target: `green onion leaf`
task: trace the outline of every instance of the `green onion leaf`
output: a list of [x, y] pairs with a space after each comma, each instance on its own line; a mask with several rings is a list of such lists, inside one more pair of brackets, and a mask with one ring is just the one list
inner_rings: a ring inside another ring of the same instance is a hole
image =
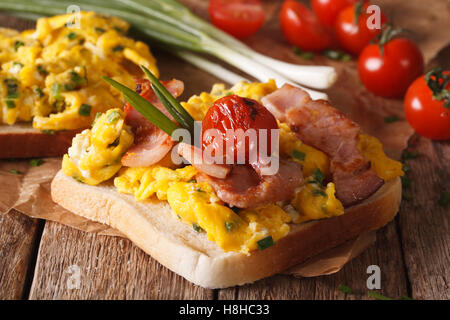
[[258, 248], [259, 250], [263, 250], [269, 247], [274, 245], [275, 243], [271, 235], [267, 237], [262, 239], [257, 242]]
[[117, 111], [113, 111], [109, 113], [107, 117], [107, 121], [110, 123], [114, 123], [118, 121], [120, 117], [120, 115]]
[[300, 152], [300, 151], [294, 149], [292, 152], [291, 156], [294, 158], [295, 158], [302, 161], [305, 160], [306, 154], [304, 152]]
[[170, 135], [179, 127], [175, 124], [168, 118], [159, 110], [144, 98], [132, 90], [116, 81], [107, 77], [103, 77], [101, 78], [118, 90], [123, 94], [125, 99], [139, 112], [148, 120], [165, 132]]
[[177, 111], [183, 119], [186, 126], [183, 126], [184, 128], [189, 130], [193, 135], [194, 129], [194, 120], [191, 116], [181, 105], [159, 81], [145, 66], [141, 65], [142, 69], [147, 76], [151, 82], [158, 90]]
[[26, 45], [24, 43], [24, 42], [17, 40], [19, 41], [15, 41], [14, 46], [14, 50], [17, 51], [19, 47]]
[[193, 223], [192, 225], [193, 229], [197, 232], [200, 232], [198, 233], [205, 231], [197, 224]]
[[39, 65], [37, 67], [37, 71], [40, 72], [38, 73], [45, 76], [48, 75], [48, 72], [43, 66]]
[[74, 32], [72, 32], [67, 35], [68, 39], [72, 40], [76, 38], [77, 34]]
[[44, 129], [43, 131], [42, 129], [42, 133], [52, 135], [56, 134], [55, 133], [55, 131], [53, 130], [48, 130]]
[[5, 100], [7, 108], [10, 109], [12, 109], [16, 107], [15, 102], [12, 100]]
[[29, 161], [29, 165], [33, 167], [36, 167], [42, 165], [44, 161], [41, 159], [32, 159]]
[[64, 97], [60, 94], [61, 90], [61, 84], [58, 83], [54, 83], [51, 88], [51, 91], [53, 96], [55, 100], [60, 101], [64, 99]]
[[37, 93], [40, 98], [44, 96], [44, 94], [41, 88], [37, 87], [34, 91]]
[[322, 190], [318, 189], [314, 189], [313, 191], [312, 189], [312, 194], [315, 196], [320, 196], [327, 197], [327, 194]]
[[9, 172], [14, 174], [19, 175], [23, 173], [18, 170], [14, 169], [10, 169]]
[[80, 115], [85, 116], [90, 116], [90, 111], [91, 113], [92, 106], [87, 104], [83, 104], [80, 106], [79, 113]]
[[122, 45], [118, 45], [112, 48], [113, 53], [114, 52], [119, 52], [124, 50], [124, 46]]
[[318, 183], [322, 185], [324, 178], [325, 178], [324, 175], [319, 168], [316, 168], [313, 173], [315, 181]]
[[97, 33], [104, 33], [105, 31], [105, 29], [98, 27], [96, 27], [94, 28]]

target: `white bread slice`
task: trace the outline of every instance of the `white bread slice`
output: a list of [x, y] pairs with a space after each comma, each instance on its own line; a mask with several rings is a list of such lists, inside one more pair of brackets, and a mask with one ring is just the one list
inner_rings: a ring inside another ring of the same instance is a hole
[[49, 134], [33, 128], [31, 124], [20, 124], [8, 125], [2, 124], [0, 127], [0, 159], [11, 158], [22, 158], [45, 157], [62, 156], [72, 144], [72, 138], [81, 130], [74, 130], [60, 131]]
[[175, 217], [166, 201], [152, 200], [137, 202], [132, 195], [120, 194], [114, 187], [110, 181], [97, 186], [86, 185], [66, 176], [60, 170], [53, 180], [51, 190], [53, 200], [66, 209], [86, 218], [109, 225], [119, 230], [143, 250], [163, 265], [197, 285], [208, 288], [221, 288], [245, 284], [278, 273], [303, 261], [321, 252], [336, 246], [365, 232], [380, 228], [393, 219], [398, 210], [401, 199], [401, 185], [399, 177], [388, 182], [367, 200], [360, 204], [346, 209], [345, 213], [341, 216], [292, 226], [289, 234], [280, 240], [273, 246], [261, 251], [254, 251], [249, 255], [233, 252], [224, 252], [214, 242], [207, 240], [205, 233], [197, 233], [193, 228]]

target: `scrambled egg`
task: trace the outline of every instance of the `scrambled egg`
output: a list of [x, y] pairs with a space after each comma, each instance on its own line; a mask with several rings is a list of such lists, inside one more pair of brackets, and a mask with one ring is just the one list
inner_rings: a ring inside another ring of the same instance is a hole
[[35, 30], [28, 30], [21, 33], [14, 30], [0, 28], [0, 123], [13, 124], [17, 122], [33, 122], [34, 127], [41, 130], [69, 130], [89, 127], [97, 112], [103, 112], [111, 108], [120, 108], [123, 104], [120, 93], [102, 80], [100, 76], [108, 76], [130, 87], [134, 86], [134, 78], [142, 75], [139, 65], [144, 65], [158, 76], [155, 60], [146, 44], [126, 37], [125, 33], [129, 27], [128, 23], [115, 17], [108, 17], [92, 12], [81, 12], [79, 28], [66, 26], [67, 21], [73, 20], [73, 15], [63, 15], [38, 19]]
[[[144, 201], [152, 197], [168, 202], [173, 214], [199, 232], [205, 232], [209, 240], [214, 241], [225, 251], [238, 251], [247, 254], [253, 250], [266, 248], [289, 233], [291, 223], [299, 223], [342, 215], [345, 209], [335, 195], [335, 185], [331, 182], [323, 186], [323, 182], [330, 173], [328, 157], [322, 152], [301, 142], [285, 123], [279, 123], [280, 133], [280, 151], [282, 155], [302, 164], [305, 183], [297, 189], [296, 196], [289, 202], [277, 203], [254, 209], [233, 210], [221, 201], [208, 183], [198, 183], [195, 179], [197, 171], [192, 165], [176, 169], [168, 156], [157, 164], [142, 168], [121, 167], [120, 158], [133, 143], [133, 136], [128, 127], [124, 124], [122, 111], [115, 109], [99, 116], [91, 130], [85, 130], [74, 138], [72, 146], [63, 161], [63, 172], [84, 183], [96, 184], [114, 177], [114, 185], [119, 192], [134, 195], [137, 201]], [[220, 97], [232, 93], [258, 100], [277, 89], [273, 80], [267, 83], [240, 83], [227, 90], [224, 85], [215, 85], [211, 93], [202, 93], [198, 96], [194, 96], [182, 104], [196, 120], [202, 120], [210, 106]], [[372, 166], [379, 176], [387, 181], [403, 174], [400, 163], [386, 157], [378, 139], [361, 134], [358, 148], [371, 162]]]
[[224, 251], [240, 251], [244, 253], [257, 249], [262, 240], [269, 241], [276, 241], [286, 235], [290, 229], [288, 224], [291, 220], [290, 215], [283, 211], [279, 206], [271, 205], [251, 210], [242, 210], [237, 213], [225, 205], [216, 195], [212, 187], [207, 183], [197, 183], [194, 178], [198, 171], [192, 166], [188, 166], [174, 170], [156, 165], [146, 168], [123, 168], [114, 180], [114, 184], [119, 192], [134, 194], [137, 200], [144, 200], [154, 195], [160, 200], [167, 200], [174, 214], [183, 221], [191, 225], [197, 232], [206, 232], [208, 239], [216, 242]]
[[93, 125], [92, 129], [87, 129], [73, 137], [72, 145], [68, 150], [68, 154], [65, 154], [63, 158], [62, 169], [65, 174], [72, 177], [78, 181], [92, 185], [96, 185], [114, 176], [121, 169], [121, 157], [133, 143], [134, 139], [131, 128], [124, 123], [124, 112], [119, 109], [111, 109], [103, 114], [99, 114]]

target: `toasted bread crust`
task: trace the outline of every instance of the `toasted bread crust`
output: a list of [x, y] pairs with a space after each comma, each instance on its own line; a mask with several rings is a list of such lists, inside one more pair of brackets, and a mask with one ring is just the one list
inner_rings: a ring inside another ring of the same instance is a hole
[[337, 217], [291, 226], [291, 231], [286, 237], [281, 239], [273, 246], [261, 251], [254, 251], [249, 255], [233, 252], [224, 252], [213, 242], [206, 239], [206, 235], [195, 232], [191, 227], [175, 218], [166, 201], [148, 200], [144, 202], [137, 202], [133, 196], [118, 193], [110, 182], [97, 186], [88, 186], [66, 176], [60, 171], [53, 180], [51, 190], [53, 200], [65, 208], [77, 214], [92, 220], [107, 224], [119, 230], [143, 250], [168, 268], [196, 284], [208, 288], [222, 288], [249, 283], [280, 272], [299, 263], [321, 252], [336, 246], [365, 232], [377, 229], [385, 225], [395, 217], [401, 200], [401, 184], [399, 178], [389, 181], [373, 195], [362, 203], [346, 209], [344, 215]]
[[0, 159], [13, 158], [22, 158], [45, 157], [60, 156], [66, 153], [72, 142], [72, 139], [79, 131], [72, 130], [55, 132], [51, 134], [48, 134], [33, 128], [29, 125], [16, 125], [10, 126], [4, 125], [0, 125]]

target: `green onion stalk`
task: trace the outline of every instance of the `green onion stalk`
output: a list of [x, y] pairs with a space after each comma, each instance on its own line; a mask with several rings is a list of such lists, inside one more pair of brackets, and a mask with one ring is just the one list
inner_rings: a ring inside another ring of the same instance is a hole
[[[243, 78], [200, 56], [187, 51], [210, 54], [236, 67], [260, 81], [265, 82], [270, 79], [275, 79], [278, 86], [288, 83], [299, 86], [303, 85], [318, 89], [325, 89], [331, 86], [336, 80], [336, 73], [334, 68], [326, 66], [302, 66], [288, 63], [268, 57], [256, 52], [241, 42], [218, 29], [195, 15], [186, 7], [177, 1], [173, 0], [154, 0], [150, 1], [138, 0], [77, 0], [76, 2], [82, 10], [99, 12], [104, 14], [116, 16], [127, 21], [137, 30], [147, 36], [163, 44], [170, 46], [171, 51], [182, 58], [228, 82]], [[40, 15], [53, 15], [65, 13], [68, 6], [73, 4], [73, 0], [1, 0], [0, 9], [22, 17], [35, 19]], [[303, 88], [315, 99], [327, 99], [326, 94], [314, 90]]]

